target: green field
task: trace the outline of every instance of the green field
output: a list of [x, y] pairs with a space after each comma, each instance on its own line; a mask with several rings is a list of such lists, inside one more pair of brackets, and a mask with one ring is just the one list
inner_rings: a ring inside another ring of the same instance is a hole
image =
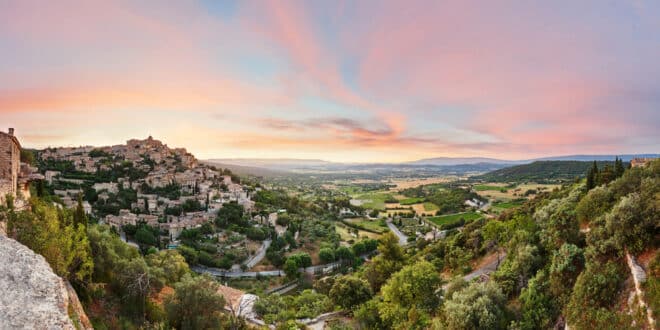
[[385, 201], [391, 200], [393, 201], [396, 199], [389, 193], [368, 193], [353, 197], [356, 199], [363, 200], [366, 202], [361, 206], [367, 209], [385, 210]]
[[352, 219], [346, 219], [345, 221], [359, 228], [363, 228], [372, 231], [380, 233], [386, 232], [390, 229], [385, 225], [384, 220], [370, 220], [358, 218], [354, 218]]
[[476, 191], [499, 191], [503, 189], [507, 189], [505, 187], [490, 185], [474, 185], [473, 188]]
[[435, 211], [439, 209], [440, 208], [436, 205], [430, 202], [426, 202], [423, 204], [425, 211]]
[[425, 198], [419, 197], [415, 198], [407, 198], [399, 201], [400, 204], [403, 205], [411, 205], [420, 203], [424, 202]]
[[501, 202], [497, 202], [493, 203], [493, 207], [501, 208], [504, 209], [508, 209], [520, 206], [521, 205], [525, 202], [524, 201], [518, 200], [512, 200], [514, 201]]
[[466, 221], [470, 221], [482, 218], [481, 214], [474, 212], [465, 212], [467, 213], [462, 213], [447, 215], [432, 217], [426, 219], [439, 226], [453, 224], [463, 219]]

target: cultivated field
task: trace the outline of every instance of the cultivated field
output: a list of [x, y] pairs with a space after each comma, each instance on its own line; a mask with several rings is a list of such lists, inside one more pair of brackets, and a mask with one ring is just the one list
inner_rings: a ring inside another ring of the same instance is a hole
[[511, 200], [521, 198], [532, 198], [536, 194], [529, 194], [525, 197], [525, 193], [529, 190], [534, 190], [538, 192], [543, 191], [551, 191], [555, 188], [560, 187], [560, 185], [554, 184], [545, 184], [527, 183], [518, 185], [512, 188], [507, 186], [506, 184], [496, 183], [488, 183], [473, 186], [473, 189], [481, 196], [491, 199]]
[[427, 218], [427, 220], [439, 226], [450, 224], [460, 221], [461, 218], [466, 221], [470, 221], [482, 218], [484, 216], [475, 212], [466, 212], [464, 213], [460, 213], [448, 215], [439, 216], [431, 217]]

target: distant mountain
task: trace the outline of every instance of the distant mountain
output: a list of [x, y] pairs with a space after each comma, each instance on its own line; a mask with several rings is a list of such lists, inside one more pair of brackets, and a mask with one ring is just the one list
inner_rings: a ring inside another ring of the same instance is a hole
[[284, 158], [280, 159], [252, 158], [235, 158], [231, 159], [211, 159], [207, 162], [219, 163], [229, 165], [252, 167], [258, 167], [272, 169], [288, 170], [300, 168], [315, 167], [323, 167], [335, 164], [339, 165], [341, 163], [334, 163], [326, 161], [314, 159], [290, 159]]
[[438, 157], [434, 158], [430, 158], [418, 160], [406, 163], [406, 164], [419, 165], [448, 166], [446, 165], [466, 165], [483, 163], [494, 164], [519, 164], [527, 162], [527, 161], [506, 160], [490, 158], [478, 157], [464, 157], [460, 158], [448, 157]]
[[480, 163], [501, 164], [509, 164], [514, 165], [531, 163], [537, 161], [613, 161], [617, 156], [624, 161], [629, 161], [634, 158], [660, 158], [660, 154], [633, 154], [613, 155], [577, 155], [555, 156], [529, 159], [525, 160], [510, 160], [479, 157], [442, 157], [423, 159], [410, 162], [406, 164], [425, 165], [435, 165], [439, 166], [448, 165], [476, 164]]
[[562, 156], [548, 157], [533, 159], [536, 160], [546, 160], [569, 161], [613, 161], [617, 157], [622, 160], [626, 162], [630, 161], [634, 158], [660, 158], [660, 154], [625, 154], [621, 155], [574, 155]]
[[[425, 173], [425, 175], [462, 174], [485, 172], [497, 170], [494, 175], [501, 174], [501, 178], [493, 177], [489, 178], [504, 181], [525, 178], [527, 180], [543, 178], [543, 171], [550, 171], [548, 178], [565, 180], [585, 173], [581, 170], [587, 165], [570, 162], [613, 161], [617, 155], [566, 155], [524, 160], [510, 160], [482, 157], [438, 157], [398, 163], [347, 163], [333, 162], [315, 159], [290, 159], [286, 158], [276, 159], [251, 158], [213, 159], [206, 161], [242, 174], [251, 174], [261, 176], [278, 176], [295, 173], [318, 174], [338, 174], [377, 173], [381, 174]], [[638, 157], [645, 158], [659, 158], [660, 154], [626, 154], [617, 156], [625, 161]], [[563, 164], [555, 163], [543, 163], [528, 167], [517, 167], [517, 165], [534, 164], [538, 162], [568, 162]], [[506, 168], [512, 168], [512, 173], [506, 172]]]
[[[572, 180], [577, 177], [584, 177], [588, 169], [591, 165], [592, 161], [554, 160], [550, 161], [535, 161], [531, 163], [513, 166], [500, 169], [477, 176], [471, 177], [474, 179], [492, 182], [521, 182], [523, 181], [540, 183], [564, 181]], [[598, 161], [598, 165], [601, 169], [605, 164], [615, 164], [611, 161]]]
[[224, 168], [228, 169], [233, 173], [240, 175], [250, 175], [264, 177], [268, 177], [281, 176], [291, 174], [289, 171], [279, 170], [270, 168], [253, 166], [247, 166], [231, 164], [223, 163], [219, 161], [213, 160], [207, 160], [201, 162], [203, 163], [220, 168]]

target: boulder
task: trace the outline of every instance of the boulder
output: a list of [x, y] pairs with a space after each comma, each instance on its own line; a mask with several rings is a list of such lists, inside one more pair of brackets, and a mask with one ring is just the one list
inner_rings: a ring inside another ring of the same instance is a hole
[[42, 256], [35, 253], [27, 247], [12, 239], [0, 235], [0, 260], [3, 264], [0, 268], [0, 329], [75, 329], [68, 315], [69, 296], [64, 281], [52, 271], [51, 267]]

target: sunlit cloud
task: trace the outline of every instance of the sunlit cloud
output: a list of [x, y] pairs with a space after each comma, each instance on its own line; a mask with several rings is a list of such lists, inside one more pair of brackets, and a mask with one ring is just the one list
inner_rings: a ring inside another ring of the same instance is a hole
[[518, 158], [575, 153], [658, 152], [660, 137], [660, 67], [657, 63], [660, 4], [646, 1], [629, 2], [473, 3], [469, 1], [400, 1], [320, 3], [297, 1], [238, 2], [232, 9], [201, 2], [157, 3], [118, 1], [94, 2], [72, 0], [61, 2], [9, 1], [0, 3], [0, 127], [15, 126], [24, 145], [36, 146], [122, 143], [126, 139], [151, 134], [172, 145], [187, 147], [201, 157], [306, 157], [353, 161], [396, 161], [435, 156], [484, 156]]

